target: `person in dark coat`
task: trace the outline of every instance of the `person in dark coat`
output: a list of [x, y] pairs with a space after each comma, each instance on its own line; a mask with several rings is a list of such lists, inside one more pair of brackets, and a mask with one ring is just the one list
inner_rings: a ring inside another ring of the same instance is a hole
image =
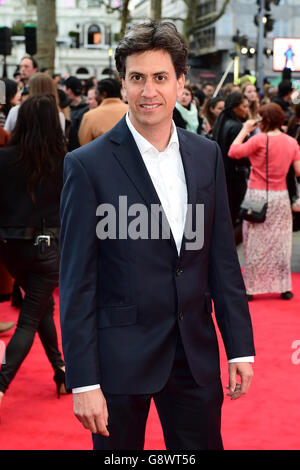
[[247, 187], [247, 181], [250, 166], [248, 158], [244, 158], [237, 162], [228, 157], [228, 151], [233, 141], [239, 133], [242, 128], [243, 122], [247, 119], [249, 110], [249, 101], [241, 92], [235, 92], [227, 96], [225, 103], [225, 108], [218, 117], [212, 130], [213, 139], [219, 144], [222, 152], [226, 178], [229, 203], [233, 227], [237, 227], [240, 223], [239, 218], [239, 209]]

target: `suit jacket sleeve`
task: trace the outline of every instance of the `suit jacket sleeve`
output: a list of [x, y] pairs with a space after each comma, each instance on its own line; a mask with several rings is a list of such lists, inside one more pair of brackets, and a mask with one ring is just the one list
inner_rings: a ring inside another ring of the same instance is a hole
[[64, 185], [61, 200], [61, 225], [60, 244], [61, 252], [60, 275], [60, 307], [62, 338], [63, 349], [66, 363], [66, 369], [67, 387], [72, 388], [100, 383], [100, 379], [97, 336], [96, 294], [97, 276], [97, 257], [96, 216], [96, 197], [85, 169], [82, 164], [73, 153], [66, 156], [64, 170]]
[[255, 355], [251, 320], [248, 306], [248, 302], [242, 275], [235, 245], [232, 226], [227, 197], [224, 197], [227, 193], [221, 150], [217, 147], [216, 180], [215, 207], [210, 251], [209, 268], [209, 283], [212, 296], [214, 302], [216, 319], [221, 333], [228, 359]]

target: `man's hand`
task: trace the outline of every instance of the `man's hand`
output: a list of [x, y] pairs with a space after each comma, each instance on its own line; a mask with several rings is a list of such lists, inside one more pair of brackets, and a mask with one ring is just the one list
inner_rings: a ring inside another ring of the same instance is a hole
[[106, 401], [101, 390], [102, 389], [91, 390], [91, 391], [76, 393], [73, 394], [73, 410], [75, 415], [85, 428], [96, 434], [101, 434], [104, 436], [108, 437], [109, 433], [107, 429], [108, 423], [108, 413]]
[[[253, 370], [251, 364], [248, 362], [234, 362], [229, 364], [229, 386], [227, 387], [229, 391], [227, 395], [231, 397], [231, 401], [241, 397], [242, 395], [246, 394], [249, 388], [253, 375]], [[241, 383], [237, 383], [236, 378], [238, 374], [241, 378]]]

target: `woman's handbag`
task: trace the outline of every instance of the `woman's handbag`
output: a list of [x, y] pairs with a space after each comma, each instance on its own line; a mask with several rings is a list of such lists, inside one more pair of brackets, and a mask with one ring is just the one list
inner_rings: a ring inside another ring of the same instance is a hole
[[268, 205], [268, 146], [269, 142], [267, 134], [266, 153], [266, 201], [252, 201], [245, 198], [242, 203], [240, 207], [240, 212], [239, 214], [241, 219], [246, 220], [253, 223], [260, 223], [265, 222]]

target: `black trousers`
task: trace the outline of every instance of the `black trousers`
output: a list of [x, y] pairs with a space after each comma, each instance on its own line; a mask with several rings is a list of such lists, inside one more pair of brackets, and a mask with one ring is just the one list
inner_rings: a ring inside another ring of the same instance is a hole
[[109, 417], [108, 429], [110, 434], [109, 438], [96, 434], [92, 435], [94, 450], [143, 450], [146, 424], [152, 397], [155, 403], [162, 426], [166, 448], [168, 450], [224, 450], [220, 431], [221, 425], [221, 408], [223, 401], [223, 392], [220, 379], [204, 387], [199, 387], [193, 378], [190, 371], [180, 337], [178, 335], [178, 340], [175, 358], [172, 370], [167, 383], [161, 391], [152, 395], [120, 395], [104, 394], [107, 401]]
[[51, 240], [51, 246], [47, 247], [45, 253], [40, 253], [39, 248], [33, 244], [33, 240], [19, 240], [0, 240], [0, 256], [7, 269], [18, 284], [25, 292], [24, 298], [20, 312], [16, 329], [6, 349], [5, 356], [5, 363], [1, 366], [0, 379], [0, 391], [5, 392], [31, 348], [37, 331], [48, 358], [54, 370], [65, 365], [58, 347], [57, 335], [53, 317], [54, 309], [53, 290], [58, 286], [59, 272], [59, 255], [58, 244], [57, 240]]

